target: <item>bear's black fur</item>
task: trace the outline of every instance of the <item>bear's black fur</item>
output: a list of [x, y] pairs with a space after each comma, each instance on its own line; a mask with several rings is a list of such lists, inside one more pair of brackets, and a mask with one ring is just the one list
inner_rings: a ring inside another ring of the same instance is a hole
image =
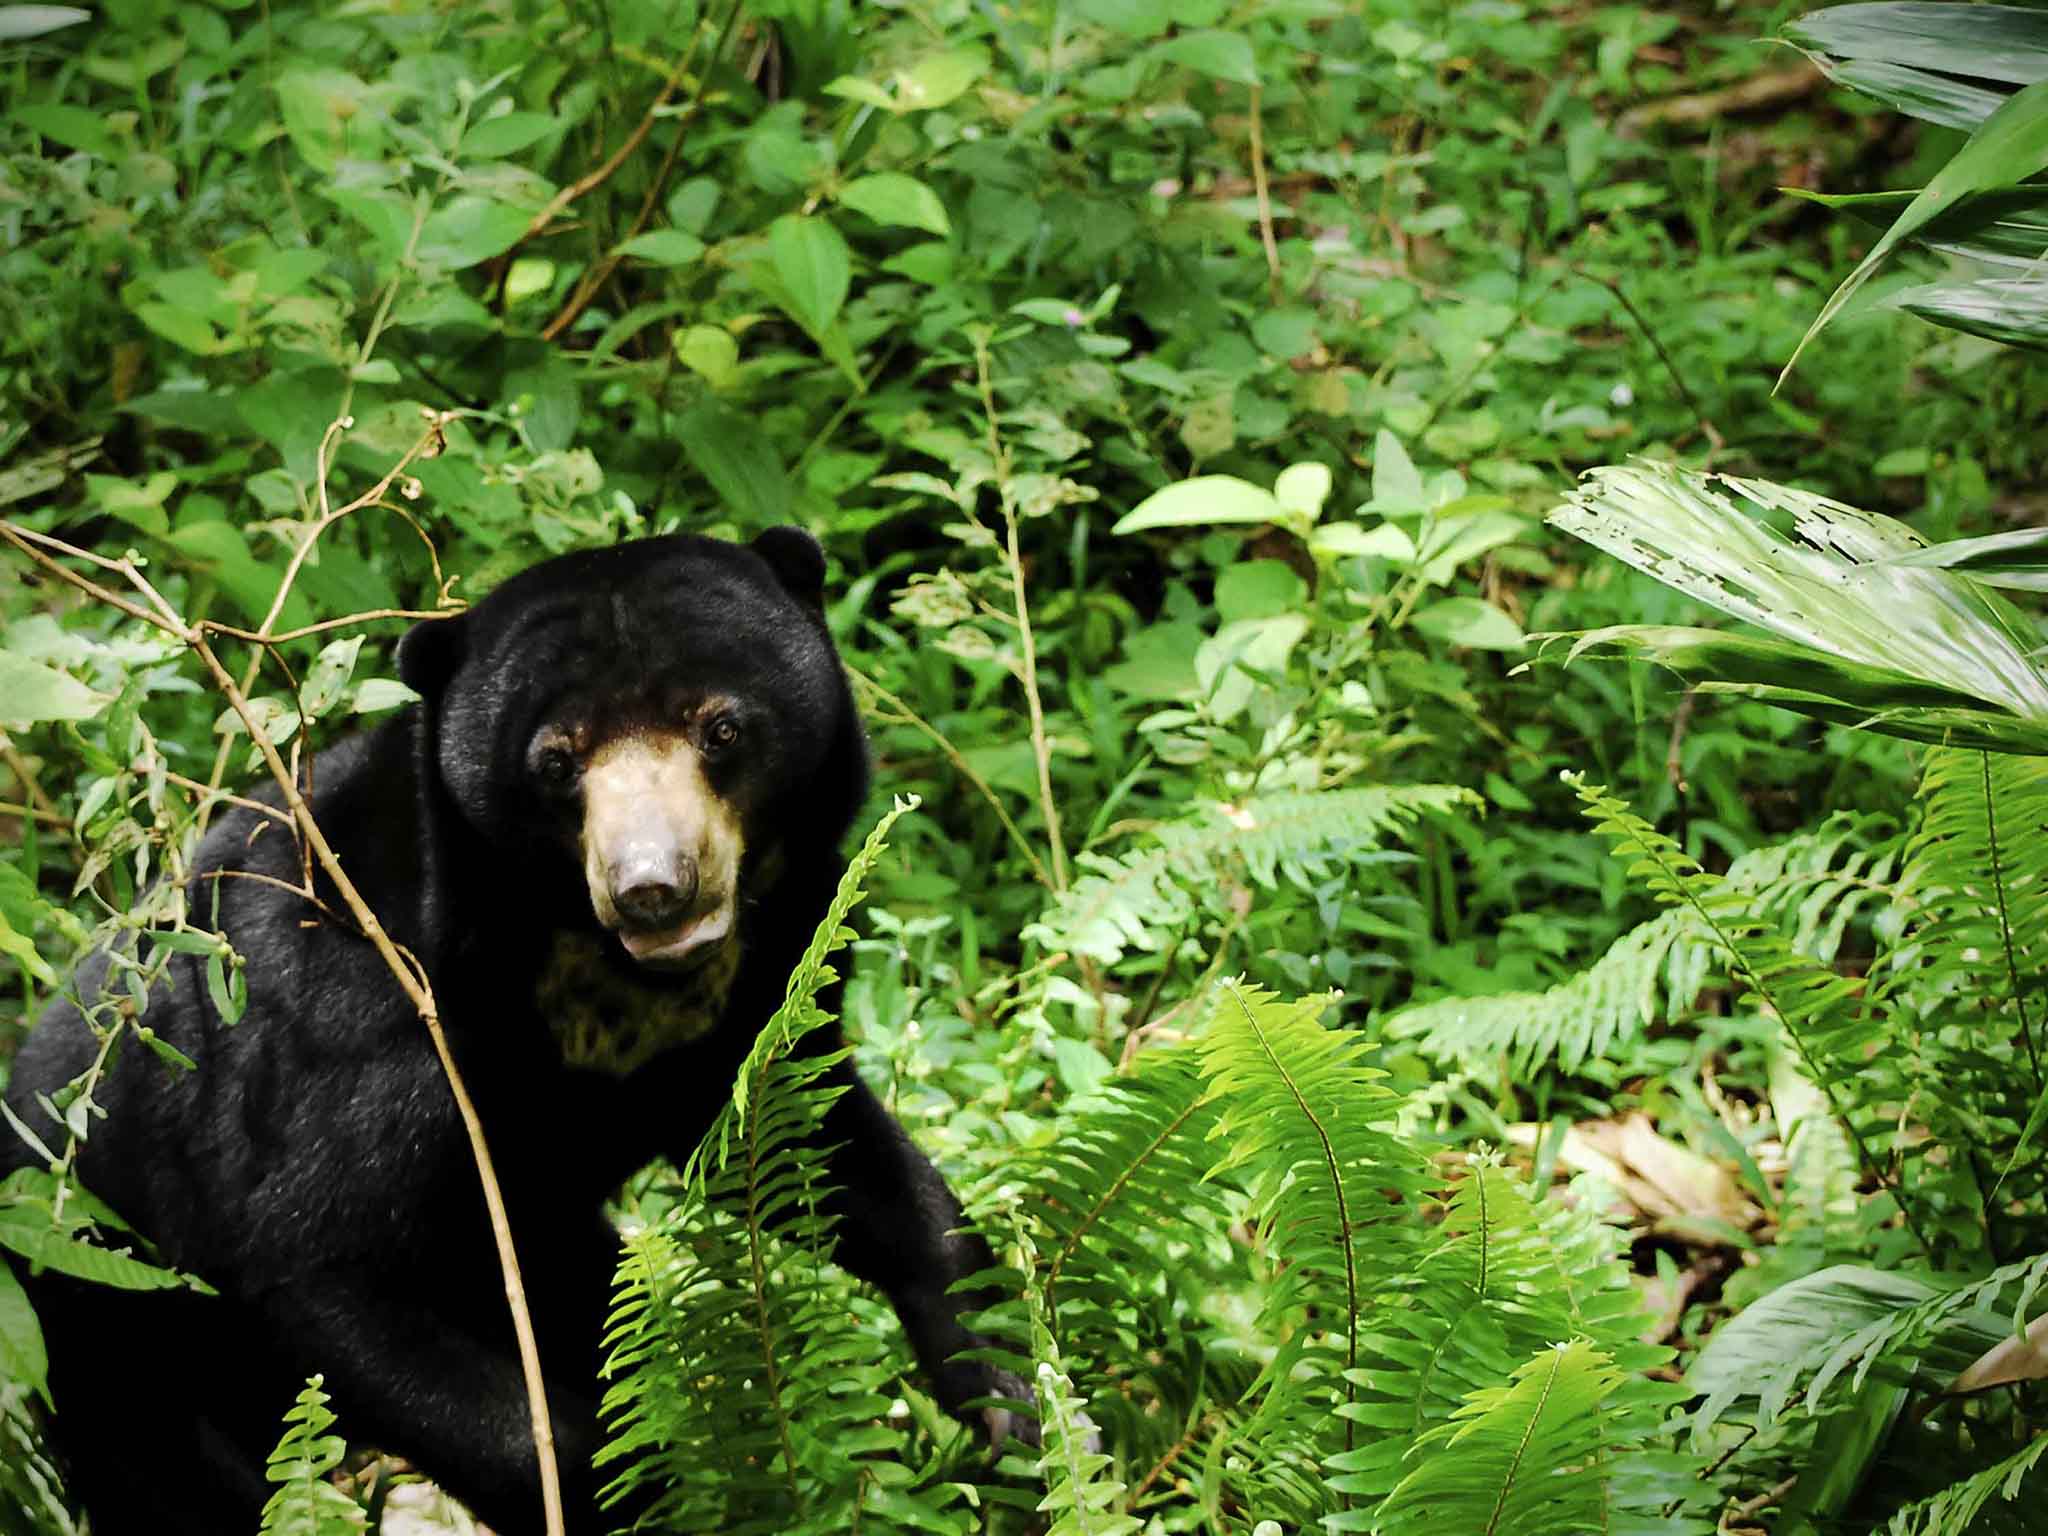
[[[314, 817], [383, 925], [423, 963], [495, 1157], [538, 1336], [572, 1529], [595, 1530], [598, 1341], [617, 1249], [602, 1203], [639, 1166], [688, 1154], [730, 1090], [737, 1062], [775, 1005], [844, 868], [841, 845], [866, 789], [865, 739], [819, 610], [823, 558], [808, 534], [779, 528], [745, 547], [684, 535], [559, 557], [514, 578], [459, 619], [416, 626], [401, 646], [400, 671], [422, 697], [386, 726], [318, 755], [310, 774]], [[253, 1531], [281, 1415], [308, 1373], [324, 1372], [342, 1430], [414, 1461], [502, 1534], [538, 1529], [541, 1504], [527, 1408], [501, 1277], [467, 1138], [424, 1026], [322, 879], [326, 915], [283, 887], [301, 879], [302, 855], [291, 829], [240, 809], [214, 825], [194, 859], [191, 911], [211, 913], [246, 963], [248, 1011], [228, 1027], [210, 1002], [200, 959], [180, 955], [151, 998], [145, 1021], [198, 1065], [184, 1073], [130, 1043], [97, 1092], [106, 1112], [81, 1150], [80, 1177], [174, 1263], [220, 1291], [125, 1293], [45, 1274], [28, 1282], [51, 1345], [56, 1438], [98, 1534]], [[990, 1262], [938, 1175], [846, 1063], [823, 1139], [841, 1189], [838, 1259], [888, 1294], [946, 1406], [1019, 1385], [950, 1355], [971, 1343], [950, 1284]], [[713, 853], [622, 844], [579, 867], [576, 771], [614, 743], [652, 739], [697, 778], [711, 815], [742, 848], [727, 897], [739, 943], [701, 944], [719, 958], [675, 972], [634, 963], [620, 937], [672, 954], [716, 927], [685, 908], [717, 897]], [[35, 1101], [86, 1068], [96, 1047], [74, 1006], [59, 1002], [44, 1015], [14, 1064], [8, 1104], [47, 1137], [62, 1135]], [[537, 1000], [548, 987], [585, 1008], [597, 1042], [574, 1040]], [[603, 1060], [607, 1028], [670, 1032]], [[593, 901], [637, 912], [642, 925], [607, 933]], [[107, 966], [97, 958], [75, 978], [79, 997], [97, 997]], [[0, 1171], [28, 1160], [18, 1139], [0, 1129]], [[668, 869], [649, 897], [628, 866]]]

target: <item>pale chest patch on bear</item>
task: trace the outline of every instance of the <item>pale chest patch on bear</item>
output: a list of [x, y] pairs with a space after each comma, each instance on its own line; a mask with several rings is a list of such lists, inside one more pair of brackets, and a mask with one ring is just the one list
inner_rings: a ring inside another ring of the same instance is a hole
[[608, 936], [563, 932], [556, 937], [534, 997], [566, 1064], [625, 1077], [665, 1051], [705, 1038], [718, 1026], [741, 959], [738, 942], [729, 942], [694, 971], [656, 987], [638, 985], [606, 961], [605, 945], [617, 942]]

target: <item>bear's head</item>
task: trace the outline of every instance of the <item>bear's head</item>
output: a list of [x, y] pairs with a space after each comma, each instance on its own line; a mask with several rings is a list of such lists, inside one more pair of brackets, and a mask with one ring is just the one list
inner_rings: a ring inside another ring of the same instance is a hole
[[541, 884], [568, 888], [579, 919], [595, 918], [644, 967], [691, 970], [727, 949], [746, 903], [759, 897], [792, 849], [810, 859], [837, 847], [866, 789], [865, 740], [822, 615], [823, 553], [801, 529], [775, 528], [745, 546], [684, 534], [560, 556], [510, 579], [459, 618], [416, 625], [400, 646], [400, 674], [421, 696], [429, 767], [463, 822], [500, 853], [499, 868], [581, 869], [581, 892], [572, 876]]

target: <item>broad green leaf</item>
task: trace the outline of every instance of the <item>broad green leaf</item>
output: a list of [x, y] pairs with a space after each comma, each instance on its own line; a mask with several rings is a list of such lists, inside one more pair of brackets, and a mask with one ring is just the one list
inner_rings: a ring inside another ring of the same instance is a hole
[[1157, 36], [1166, 31], [1175, 21], [1173, 0], [1075, 0], [1075, 12], [1091, 21], [1109, 27], [1131, 38], [1145, 39]]
[[1901, 290], [1891, 296], [1892, 304], [1932, 323], [2007, 344], [2038, 350], [2048, 349], [2048, 280], [2037, 278], [1996, 278], [1921, 285]]
[[862, 76], [840, 76], [824, 86], [824, 94], [840, 97], [893, 113], [901, 111], [896, 100], [884, 87]]
[[[2048, 250], [2048, 191], [2029, 186], [1980, 194], [1931, 219], [1913, 238], [1936, 249], [1954, 252], [2023, 273]], [[1831, 208], [1841, 209], [1880, 229], [1889, 227], [1918, 195], [1918, 188], [1876, 193], [1828, 194], [1787, 188], [1790, 195]]]
[[1215, 586], [1215, 602], [1219, 618], [1225, 624], [1270, 617], [1299, 610], [1307, 600], [1307, 588], [1301, 577], [1284, 562], [1261, 558], [1231, 565], [1218, 574]]
[[661, 266], [674, 267], [696, 262], [706, 250], [704, 242], [693, 235], [680, 230], [670, 229], [644, 233], [620, 244], [617, 248], [617, 255], [637, 257]]
[[1915, 1275], [1840, 1265], [1796, 1279], [1757, 1300], [1716, 1328], [1687, 1373], [1687, 1385], [1706, 1399], [1691, 1422], [1694, 1444], [1705, 1445], [1716, 1421], [1737, 1401], [1755, 1398], [1762, 1427], [1777, 1421], [1804, 1377], [1819, 1367], [1840, 1341], [1864, 1327], [1938, 1295], [1945, 1288]]
[[132, 306], [137, 318], [152, 331], [185, 350], [204, 356], [236, 350], [240, 344], [209, 321], [206, 316], [172, 304], [147, 301]]
[[9, 1267], [0, 1262], [0, 1381], [17, 1382], [47, 1403], [47, 1353], [38, 1321], [25, 1293]]
[[1318, 462], [1304, 462], [1291, 465], [1276, 478], [1273, 489], [1274, 496], [1279, 505], [1300, 519], [1311, 522], [1318, 518], [1333, 486], [1333, 475], [1328, 466]]
[[[195, 570], [217, 582], [250, 622], [260, 622], [267, 616], [278, 586], [282, 568], [261, 562], [250, 553], [244, 531], [222, 520], [213, 519], [180, 524], [163, 541], [178, 552]], [[313, 621], [305, 599], [295, 590], [287, 599], [277, 627], [294, 628]]]
[[5, 650], [0, 650], [0, 723], [16, 728], [43, 721], [80, 720], [96, 717], [111, 701], [111, 697], [97, 692], [63, 672]]
[[517, 154], [563, 126], [561, 120], [544, 113], [514, 111], [473, 124], [463, 135], [460, 152], [464, 157], [495, 158]]
[[332, 69], [287, 71], [276, 78], [276, 93], [280, 116], [291, 142], [308, 164], [323, 174], [331, 173], [345, 153], [352, 158], [373, 158], [382, 147], [383, 135], [368, 85], [352, 74]]
[[1416, 629], [1453, 645], [1486, 650], [1512, 651], [1521, 649], [1526, 642], [1521, 628], [1508, 614], [1478, 598], [1459, 596], [1444, 599], [1416, 612], [1410, 621]]
[[2048, 748], [2048, 675], [2036, 659], [2038, 636], [2027, 618], [1987, 586], [1959, 572], [1903, 562], [1927, 545], [1904, 524], [1789, 487], [1643, 464], [1598, 469], [1549, 520], [1683, 593], [1767, 631], [1771, 640], [1699, 630], [1630, 626], [1583, 637], [1573, 653], [1611, 646], [1770, 701], [1892, 734], [2037, 752]]
[[2048, 528], [2026, 528], [1973, 538], [1954, 540], [1892, 557], [1889, 563], [1900, 566], [1963, 571], [1988, 584], [2022, 590], [2048, 590]]
[[393, 192], [331, 187], [323, 189], [322, 194], [371, 235], [382, 256], [394, 261], [403, 256], [412, 239], [416, 215], [413, 199]]
[[310, 718], [317, 718], [339, 701], [346, 690], [363, 643], [363, 635], [354, 635], [332, 641], [325, 645], [303, 679], [299, 694], [304, 713]]
[[1940, 73], [1869, 59], [1842, 64], [1827, 71], [1836, 84], [1868, 95], [1911, 116], [1965, 132], [1976, 130], [2007, 98], [2007, 94]]
[[159, 36], [152, 40], [134, 43], [116, 50], [87, 53], [78, 63], [85, 74], [124, 92], [140, 92], [152, 78], [173, 66], [185, 56], [187, 45], [183, 37]]
[[[516, 305], [525, 299], [548, 292], [553, 286], [557, 272], [557, 264], [550, 259], [534, 257], [518, 257], [511, 262], [504, 278], [504, 295], [508, 305]], [[363, 377], [360, 368], [354, 376]], [[394, 370], [393, 383], [397, 377]]]
[[969, 45], [926, 56], [897, 78], [896, 111], [930, 110], [946, 106], [962, 95], [990, 69], [991, 53], [980, 45]]
[[950, 281], [954, 273], [955, 259], [952, 247], [946, 242], [936, 240], [909, 247], [880, 263], [882, 270], [905, 277], [929, 287], [938, 287]]
[[1293, 521], [1271, 492], [1236, 477], [1218, 475], [1197, 477], [1166, 487], [1147, 497], [1112, 527], [1113, 534], [1125, 534], [1157, 528], [1239, 524], [1284, 523]]
[[1942, 0], [1887, 0], [1883, 3], [1842, 4], [1800, 17], [1783, 28], [1787, 41], [1827, 60], [1881, 60], [1896, 66], [1935, 71], [1952, 76], [2026, 86], [2048, 79], [2048, 15], [2036, 9], [2007, 5], [1958, 5]]
[[723, 327], [704, 324], [694, 324], [679, 332], [672, 333], [672, 346], [679, 360], [718, 390], [731, 386], [737, 374], [739, 351], [735, 338]]
[[101, 114], [80, 107], [54, 103], [40, 103], [14, 107], [11, 113], [13, 120], [61, 146], [107, 159], [117, 159], [122, 153], [121, 147], [107, 127]]
[[505, 397], [519, 403], [527, 437], [536, 449], [544, 453], [565, 451], [573, 445], [583, 406], [578, 375], [562, 353], [549, 353], [538, 363], [509, 372], [502, 381]]
[[1795, 366], [1807, 345], [1861, 287], [1903, 239], [1977, 193], [2017, 184], [2048, 166], [2048, 79], [2023, 89], [1995, 111], [1964, 147], [1938, 172], [1829, 299], [1806, 332], [1778, 379], [1780, 386]]
[[942, 237], [950, 233], [950, 225], [944, 205], [930, 187], [915, 178], [898, 173], [880, 173], [856, 178], [841, 188], [839, 198], [843, 204], [881, 224], [922, 229]]
[[1908, 672], [1840, 660], [1795, 644], [1718, 631], [1670, 626], [1621, 626], [1579, 635], [1570, 655], [1626, 657], [1662, 665], [1704, 692], [1730, 693], [1851, 726], [1932, 743], [2032, 754], [2048, 754], [2048, 723], [2018, 718], [1963, 693], [1930, 685]]
[[1419, 512], [1427, 506], [1421, 477], [1400, 439], [1382, 428], [1376, 435], [1372, 466], [1372, 497], [1369, 506], [1383, 513]]
[[1104, 670], [1101, 677], [1109, 686], [1133, 697], [1158, 701], [1181, 700], [1195, 696], [1201, 688], [1194, 660], [1205, 638], [1200, 626], [1188, 621], [1159, 623], [1133, 632], [1125, 639], [1122, 660]]
[[414, 252], [421, 264], [457, 271], [480, 263], [509, 249], [523, 234], [532, 217], [531, 212], [475, 194], [459, 194], [427, 216]]
[[634, 306], [607, 326], [591, 349], [589, 359], [592, 366], [615, 355], [626, 342], [655, 323], [680, 315], [695, 312], [698, 306], [693, 302], [671, 300]]
[[351, 713], [362, 714], [378, 712], [416, 701], [420, 695], [407, 685], [395, 678], [367, 678], [354, 689], [350, 696]]
[[1250, 39], [1242, 33], [1213, 29], [1183, 33], [1152, 48], [1151, 56], [1221, 79], [1256, 88], [1260, 80]]
[[702, 473], [745, 527], [760, 528], [789, 521], [793, 514], [793, 491], [785, 469], [768, 436], [723, 402], [706, 398], [684, 413], [677, 423], [677, 433], [695, 468]]
[[158, 535], [166, 533], [170, 525], [164, 505], [179, 482], [174, 471], [158, 471], [140, 482], [123, 477], [88, 474], [85, 478], [88, 494], [101, 510], [143, 532]]
[[0, 1210], [0, 1244], [31, 1262], [67, 1275], [127, 1290], [153, 1290], [177, 1288], [184, 1283], [179, 1274], [135, 1258], [74, 1239], [50, 1225], [46, 1217], [29, 1209]]
[[1783, 1497], [1777, 1529], [1791, 1536], [1813, 1517], [1825, 1519], [1842, 1515], [1864, 1484], [1874, 1460], [1886, 1442], [1911, 1393], [1907, 1386], [1889, 1381], [1868, 1381], [1824, 1419], [1815, 1437], [1813, 1451], [1800, 1470], [1797, 1482]]
[[1309, 630], [1309, 618], [1301, 613], [1287, 613], [1267, 618], [1251, 619], [1225, 625], [1198, 649], [1195, 660], [1197, 678], [1209, 701], [1211, 714], [1217, 721], [1231, 721], [1248, 706], [1256, 692], [1284, 673], [1290, 656]]
[[2036, 9], [2007, 5], [1957, 5], [1944, 0], [1840, 5], [1796, 19], [1784, 29], [1785, 39], [1811, 54], [1836, 84], [1865, 93], [1896, 110], [1965, 132], [1978, 128], [2019, 87], [2048, 79], [2048, 20]]
[[1355, 521], [1320, 525], [1311, 532], [1308, 543], [1317, 555], [1337, 557], [1359, 556], [1385, 559], [1401, 565], [1413, 564], [1417, 554], [1413, 539], [1399, 526], [1390, 522], [1382, 523], [1369, 530]]
[[0, 955], [10, 956], [37, 982], [46, 986], [55, 986], [58, 980], [55, 972], [41, 956], [30, 937], [17, 931], [8, 915], [0, 910]]
[[837, 317], [851, 286], [851, 255], [840, 233], [825, 218], [788, 214], [771, 225], [769, 243], [774, 268], [792, 315], [815, 340], [821, 338]]
[[1417, 558], [1426, 564], [1428, 579], [1439, 584], [1449, 581], [1458, 568], [1481, 555], [1526, 534], [1531, 524], [1507, 509], [1504, 499], [1468, 497], [1453, 505], [1464, 510], [1444, 509], [1428, 524], [1424, 541]]

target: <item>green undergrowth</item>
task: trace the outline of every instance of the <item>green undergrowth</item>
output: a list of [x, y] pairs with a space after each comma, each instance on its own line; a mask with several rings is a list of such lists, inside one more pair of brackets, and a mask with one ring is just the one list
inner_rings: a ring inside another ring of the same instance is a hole
[[[1712, 621], [1718, 587], [1580, 543], [1592, 500], [1647, 486], [1716, 526], [1702, 470], [1824, 491], [1948, 541], [2037, 521], [2041, 363], [1888, 307], [1947, 257], [1939, 243], [1886, 265], [1779, 381], [1869, 228], [1776, 190], [1911, 191], [1952, 163], [1960, 131], [1903, 122], [1767, 44], [1794, 5], [1575, 6], [1543, 0], [1124, 0], [854, 7], [839, 0], [315, 4], [135, 0], [83, 15], [0, 5], [0, 517], [137, 568], [252, 678], [254, 723], [286, 751], [324, 744], [403, 703], [390, 652], [407, 615], [465, 601], [547, 554], [649, 533], [809, 526], [830, 554], [829, 617], [871, 728], [878, 798], [920, 797], [858, 864], [869, 898], [835, 964], [859, 1065], [972, 1202], [1011, 1297], [983, 1323], [1037, 1393], [1043, 1449], [989, 1460], [921, 1394], [883, 1305], [822, 1261], [823, 1226], [761, 1229], [746, 1166], [812, 1177], [788, 1151], [819, 1105], [788, 1045], [822, 973], [801, 976], [724, 1129], [768, 1160], [736, 1164], [720, 1142], [625, 1192], [610, 1463], [691, 1529], [1014, 1531], [1963, 1531], [2022, 1529], [2042, 1373], [2017, 1338], [2035, 1316], [2043, 1238], [2040, 762], [1862, 732], [1862, 709], [1789, 711]], [[191, 658], [112, 607], [74, 596], [12, 544], [0, 566], [1, 1065], [47, 994], [91, 943], [140, 929], [138, 985], [192, 952], [230, 1016], [242, 985], [233, 957], [187, 926], [172, 883], [208, 791], [259, 771], [246, 729]], [[177, 1283], [124, 1254], [116, 1217], [65, 1184], [71, 1145], [50, 1145], [55, 1171], [0, 1188], [0, 1242], [115, 1283]], [[41, 1342], [0, 1268], [0, 1532], [70, 1528], [32, 1428]], [[279, 1451], [275, 1529], [331, 1529], [335, 1425], [310, 1387]], [[1635, 663], [1557, 667], [1531, 637], [1591, 630]], [[72, 1137], [91, 1130], [92, 1083], [66, 1099]], [[1871, 671], [1808, 669], [1869, 699]]]

